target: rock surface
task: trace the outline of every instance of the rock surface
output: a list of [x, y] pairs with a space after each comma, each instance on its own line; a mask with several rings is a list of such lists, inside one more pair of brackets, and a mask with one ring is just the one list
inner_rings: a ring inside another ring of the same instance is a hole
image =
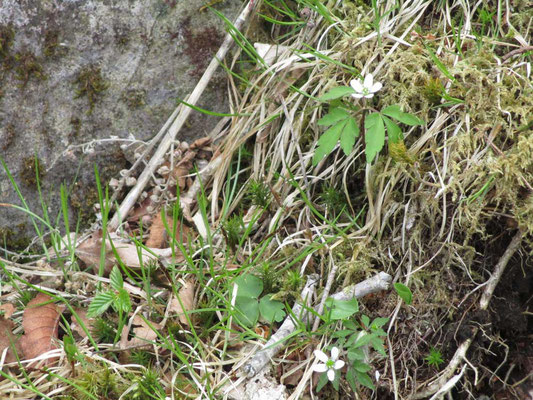
[[[79, 215], [83, 223], [92, 217], [92, 206], [97, 200], [93, 164], [98, 166], [103, 182], [130, 165], [119, 146], [136, 140], [146, 141], [155, 135], [176, 106], [176, 99], [183, 98], [190, 93], [223, 40], [225, 31], [223, 22], [210, 11], [199, 12], [204, 0], [3, 0], [0, 4], [0, 158], [4, 161], [32, 211], [42, 216], [41, 198], [46, 201], [52, 222], [60, 209], [60, 184], [66, 185], [70, 198], [71, 219], [75, 221]], [[0, 247], [19, 248], [36, 234], [28, 216], [14, 209], [0, 206]], [[220, 68], [203, 95], [199, 106], [219, 112], [227, 111], [225, 72]], [[217, 119], [193, 112], [179, 139], [188, 140], [203, 136], [216, 124]], [[0, 167], [0, 203], [22, 204], [4, 168]], [[234, 20], [243, 4], [240, 0], [226, 0], [214, 6], [229, 19]], [[40, 197], [35, 176], [35, 156], [38, 160], [43, 193]]]

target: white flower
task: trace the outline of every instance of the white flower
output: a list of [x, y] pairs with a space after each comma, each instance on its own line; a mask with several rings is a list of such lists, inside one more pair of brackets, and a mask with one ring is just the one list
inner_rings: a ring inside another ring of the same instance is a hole
[[365, 76], [363, 83], [360, 79], [355, 79], [350, 81], [351, 87], [356, 91], [351, 95], [355, 98], [372, 98], [376, 92], [377, 92], [381, 89], [383, 85], [379, 82], [373, 82], [373, 77], [370, 73]]
[[327, 376], [329, 381], [333, 381], [335, 377], [335, 370], [341, 369], [345, 364], [345, 362], [341, 360], [338, 360], [339, 350], [336, 346], [331, 349], [331, 357], [329, 357], [323, 352], [319, 350], [315, 350], [314, 353], [315, 357], [323, 362], [314, 365], [313, 370], [316, 372], [320, 372], [322, 373], [327, 371]]

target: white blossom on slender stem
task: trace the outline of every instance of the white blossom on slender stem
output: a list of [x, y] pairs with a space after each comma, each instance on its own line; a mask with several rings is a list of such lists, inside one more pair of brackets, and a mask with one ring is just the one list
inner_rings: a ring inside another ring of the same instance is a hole
[[323, 352], [319, 350], [315, 350], [314, 353], [315, 357], [323, 363], [319, 363], [313, 366], [313, 370], [320, 373], [327, 372], [327, 376], [330, 382], [335, 379], [335, 370], [341, 369], [346, 363], [342, 360], [338, 360], [339, 354], [339, 350], [336, 346], [331, 349], [331, 357], [329, 357]]
[[355, 79], [350, 81], [350, 86], [354, 89], [355, 93], [352, 94], [353, 97], [358, 99], [361, 98], [372, 98], [376, 92], [377, 92], [384, 86], [379, 82], [373, 82], [373, 77], [370, 73], [365, 76], [363, 83], [360, 79]]

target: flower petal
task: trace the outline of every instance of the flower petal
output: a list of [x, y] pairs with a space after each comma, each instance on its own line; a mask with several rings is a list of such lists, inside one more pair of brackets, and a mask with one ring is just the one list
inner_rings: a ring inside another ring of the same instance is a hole
[[359, 79], [355, 80], [356, 79], [350, 81], [351, 88], [352, 87], [357, 93], [361, 93], [364, 89], [363, 85]]
[[370, 89], [373, 85], [373, 77], [370, 73], [366, 75], [364, 81], [364, 87]]
[[338, 348], [334, 346], [331, 350], [331, 361], [332, 359], [334, 361], [338, 359], [339, 354], [339, 350]]
[[334, 365], [333, 368], [336, 370], [340, 369], [344, 367], [345, 363], [343, 360], [337, 360]]
[[327, 371], [328, 370], [328, 366], [327, 368], [326, 364], [315, 364], [312, 369], [313, 369], [313, 371], [322, 373]]
[[315, 357], [324, 363], [326, 363], [329, 359], [327, 355], [323, 352], [319, 350], [315, 350], [314, 353]]
[[380, 82], [376, 82], [370, 89], [370, 91], [374, 93], [380, 90], [383, 86]]
[[327, 374], [329, 381], [333, 381], [335, 378], [335, 371], [333, 369], [329, 369], [327, 373]]

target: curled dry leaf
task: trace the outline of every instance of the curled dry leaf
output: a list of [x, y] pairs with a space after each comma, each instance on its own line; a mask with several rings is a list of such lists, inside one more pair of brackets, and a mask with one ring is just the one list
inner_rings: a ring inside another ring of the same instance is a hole
[[[95, 319], [87, 317], [87, 309], [79, 308], [74, 308], [73, 310], [81, 321], [89, 331], [92, 334]], [[76, 333], [82, 338], [86, 338], [87, 334], [80, 324], [74, 314], [72, 317], [72, 321], [70, 325], [71, 330]]]
[[154, 329], [151, 328], [140, 315], [135, 315], [131, 324], [132, 328], [133, 337], [129, 340], [129, 329], [125, 328], [123, 329], [120, 342], [120, 348], [123, 349], [149, 347], [151, 342], [155, 342], [158, 336], [156, 331], [162, 328], [159, 323], [150, 322], [150, 324]]
[[[173, 296], [170, 302], [170, 313], [177, 315], [180, 322], [184, 325], [188, 325], [188, 321], [185, 313], [195, 309], [195, 300], [194, 296], [195, 292], [195, 280], [187, 280], [181, 288], [178, 293], [179, 299]], [[189, 315], [189, 318], [192, 319], [193, 315]]]
[[0, 305], [0, 314], [4, 316], [2, 317], [6, 319], [10, 318], [13, 313], [14, 313], [15, 309], [14, 305], [10, 303], [7, 303]]
[[[26, 359], [32, 359], [57, 347], [55, 341], [58, 336], [59, 321], [62, 310], [56, 305], [51, 302], [51, 297], [40, 292], [36, 297], [29, 302], [23, 314], [22, 324], [25, 332], [20, 340], [20, 344]], [[47, 364], [51, 363], [52, 359], [48, 359]]]
[[[150, 231], [149, 237], [146, 242], [146, 246], [152, 248], [162, 248], [168, 244], [168, 233], [163, 222], [161, 213], [159, 212], [154, 218]], [[187, 237], [189, 233], [189, 228], [178, 220], [173, 234], [176, 239], [183, 243], [187, 243]], [[172, 229], [174, 223], [171, 215], [167, 215], [166, 217], [168, 229]]]
[[[124, 264], [131, 269], [138, 270], [144, 265], [161, 257], [170, 262], [176, 263], [184, 260], [183, 256], [178, 251], [174, 251], [174, 258], [172, 258], [173, 252], [171, 248], [160, 249], [154, 248], [142, 249], [139, 257], [139, 252], [138, 247], [134, 244], [125, 242], [113, 232], [105, 242], [106, 252], [104, 267], [105, 274], [108, 275], [116, 262], [115, 253], [110, 242], [111, 240], [117, 255]], [[76, 247], [75, 253], [78, 257], [97, 272], [100, 261], [100, 251], [102, 244], [101, 232], [92, 235], [85, 241]]]
[[[7, 350], [4, 362], [7, 363], [15, 362], [17, 359], [15, 355], [15, 351], [19, 358], [23, 358], [23, 352], [16, 338], [12, 333], [14, 326], [14, 322], [8, 319], [14, 312], [13, 304], [7, 303], [0, 306], [0, 310], [5, 310], [4, 316], [0, 316], [0, 361], [5, 350]], [[13, 346], [15, 349], [13, 352]]]

